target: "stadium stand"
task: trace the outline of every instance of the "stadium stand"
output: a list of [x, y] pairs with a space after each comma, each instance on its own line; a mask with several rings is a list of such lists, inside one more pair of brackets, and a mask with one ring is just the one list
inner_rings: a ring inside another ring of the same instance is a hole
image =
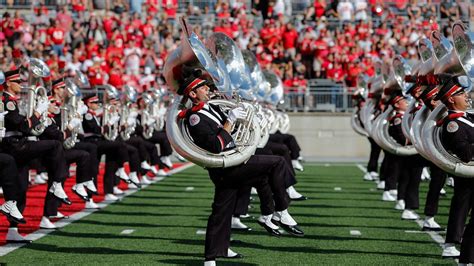
[[120, 88], [125, 83], [143, 88], [164, 85], [161, 69], [168, 52], [176, 46], [180, 36], [175, 21], [177, 16], [185, 14], [193, 25], [199, 25], [196, 29], [203, 37], [214, 31], [223, 32], [235, 39], [241, 48], [253, 51], [264, 68], [271, 68], [279, 74], [285, 83], [288, 102], [282, 107], [296, 111], [347, 111], [352, 107], [348, 99], [359, 73], [373, 74], [372, 60], [387, 60], [397, 53], [409, 59], [417, 59], [416, 44], [419, 37], [434, 29], [439, 29], [446, 34], [453, 21], [461, 19], [469, 23], [472, 9], [468, 1], [399, 1], [355, 0], [351, 1], [299, 0], [252, 1], [242, 0], [221, 1], [209, 0], [148, 0], [138, 1], [116, 0], [45, 0], [31, 1], [1, 0], [0, 4], [7, 7], [2, 12], [0, 39], [0, 67], [5, 71], [12, 68], [16, 61], [26, 56], [38, 57], [45, 60], [53, 72], [52, 80], [56, 78], [58, 66], [65, 65], [68, 72], [79, 69], [88, 74], [93, 85], [102, 85], [107, 82]]

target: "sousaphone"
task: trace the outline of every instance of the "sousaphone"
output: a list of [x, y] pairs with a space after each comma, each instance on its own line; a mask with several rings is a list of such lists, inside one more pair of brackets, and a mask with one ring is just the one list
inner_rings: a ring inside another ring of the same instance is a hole
[[[422, 130], [423, 148], [432, 162], [445, 171], [454, 175], [464, 177], [474, 177], [474, 162], [466, 163], [447, 151], [441, 141], [442, 127], [437, 127], [436, 122], [445, 117], [447, 113], [447, 109], [444, 104], [440, 104], [431, 112], [423, 126]], [[435, 68], [435, 74], [439, 74], [466, 75], [469, 79], [474, 79], [474, 70], [472, 66], [474, 50], [474, 36], [472, 32], [468, 32], [466, 27], [462, 22], [458, 21], [454, 23], [452, 30], [454, 49], [441, 58]]]
[[[167, 135], [171, 145], [182, 156], [192, 162], [203, 167], [210, 168], [220, 168], [238, 165], [246, 161], [254, 153], [257, 146], [260, 135], [260, 129], [256, 120], [249, 121], [250, 138], [247, 144], [243, 145], [239, 145], [234, 149], [216, 154], [211, 153], [197, 146], [191, 139], [183, 119], [177, 119], [178, 113], [181, 109], [183, 97], [176, 94], [173, 103], [168, 107], [166, 129]], [[219, 72], [210, 54], [198, 37], [191, 29], [183, 17], [180, 20], [182, 31], [181, 42], [178, 48], [171, 52], [166, 60], [163, 73], [170, 90], [175, 93], [184, 80], [183, 73], [183, 67], [200, 68], [207, 72], [217, 87], [221, 86], [224, 78], [222, 75], [226, 73]], [[237, 107], [237, 103], [228, 101], [228, 108]]]

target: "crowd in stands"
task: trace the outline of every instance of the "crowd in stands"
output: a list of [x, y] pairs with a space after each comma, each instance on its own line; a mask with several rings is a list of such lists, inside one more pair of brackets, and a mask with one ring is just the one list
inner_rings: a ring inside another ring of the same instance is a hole
[[281, 76], [286, 86], [306, 89], [307, 79], [326, 78], [353, 87], [359, 73], [374, 74], [372, 63], [374, 59], [389, 60], [397, 53], [410, 60], [418, 58], [416, 46], [418, 38], [437, 28], [449, 37], [450, 23], [458, 19], [469, 19], [469, 1], [442, 1], [434, 3], [430, 0], [418, 1], [404, 1], [354, 0], [331, 1], [321, 0], [296, 2], [302, 12], [292, 12], [293, 1], [282, 0], [270, 1], [255, 0], [248, 6], [248, 1], [240, 0], [201, 1], [198, 5], [179, 6], [177, 0], [110, 0], [106, 1], [62, 0], [55, 10], [48, 9], [42, 0], [34, 5], [31, 12], [24, 12], [21, 16], [19, 10], [2, 11], [0, 39], [0, 68], [4, 71], [11, 69], [26, 56], [41, 58], [49, 65], [54, 80], [63, 68], [70, 73], [80, 69], [89, 76], [92, 85], [110, 84], [119, 88], [125, 84], [135, 85], [139, 90], [164, 83], [161, 72], [167, 54], [177, 47], [180, 38], [179, 24], [175, 21], [181, 9], [190, 17], [199, 19], [195, 30], [204, 37], [213, 32], [222, 32], [233, 38], [242, 49], [249, 49], [255, 53], [263, 68], [271, 68]]

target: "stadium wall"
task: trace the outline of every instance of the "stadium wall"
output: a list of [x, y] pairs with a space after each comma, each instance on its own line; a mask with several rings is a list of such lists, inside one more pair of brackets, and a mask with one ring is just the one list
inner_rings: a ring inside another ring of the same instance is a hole
[[350, 119], [351, 115], [348, 113], [337, 113], [333, 114], [329, 113], [289, 113], [291, 124], [290, 133], [295, 135], [302, 149], [302, 154], [306, 161], [315, 162], [338, 162], [367, 161], [370, 150], [370, 145], [367, 139], [355, 133], [350, 126]]

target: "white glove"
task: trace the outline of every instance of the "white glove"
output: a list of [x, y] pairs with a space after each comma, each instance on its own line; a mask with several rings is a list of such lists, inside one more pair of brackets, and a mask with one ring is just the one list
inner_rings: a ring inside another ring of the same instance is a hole
[[228, 116], [228, 118], [229, 122], [234, 123], [238, 120], [236, 119], [245, 119], [247, 115], [247, 113], [244, 108], [240, 107], [238, 107], [229, 111]]
[[101, 116], [103, 113], [103, 108], [98, 108], [100, 109], [95, 110], [95, 116]]
[[127, 124], [132, 127], [134, 127], [136, 124], [136, 118], [130, 117], [127, 119]]
[[83, 105], [82, 101], [78, 108], [78, 113], [81, 115], [85, 115], [88, 111], [88, 107], [84, 104]]
[[136, 111], [131, 111], [129, 115], [129, 118], [135, 118], [133, 119], [137, 118], [138, 114], [138, 112]]
[[156, 121], [155, 119], [151, 118], [150, 118], [146, 121], [146, 125], [148, 126], [152, 126]]
[[5, 136], [6, 130], [7, 129], [3, 128], [1, 129], [0, 130], [0, 138], [4, 138]]
[[110, 126], [116, 124], [120, 119], [121, 118], [117, 115], [115, 115], [111, 117], [108, 123]]
[[47, 111], [49, 106], [49, 102], [47, 101], [40, 101], [37, 105], [35, 111], [41, 115], [42, 114]]
[[77, 127], [81, 124], [81, 120], [78, 118], [73, 118], [69, 123], [69, 124], [72, 128], [76, 128]]
[[8, 114], [8, 111], [3, 111], [5, 112], [0, 113], [0, 120], [4, 120], [5, 115]]
[[166, 114], [167, 110], [167, 109], [163, 107], [159, 109], [158, 114], [160, 116], [162, 116]]

